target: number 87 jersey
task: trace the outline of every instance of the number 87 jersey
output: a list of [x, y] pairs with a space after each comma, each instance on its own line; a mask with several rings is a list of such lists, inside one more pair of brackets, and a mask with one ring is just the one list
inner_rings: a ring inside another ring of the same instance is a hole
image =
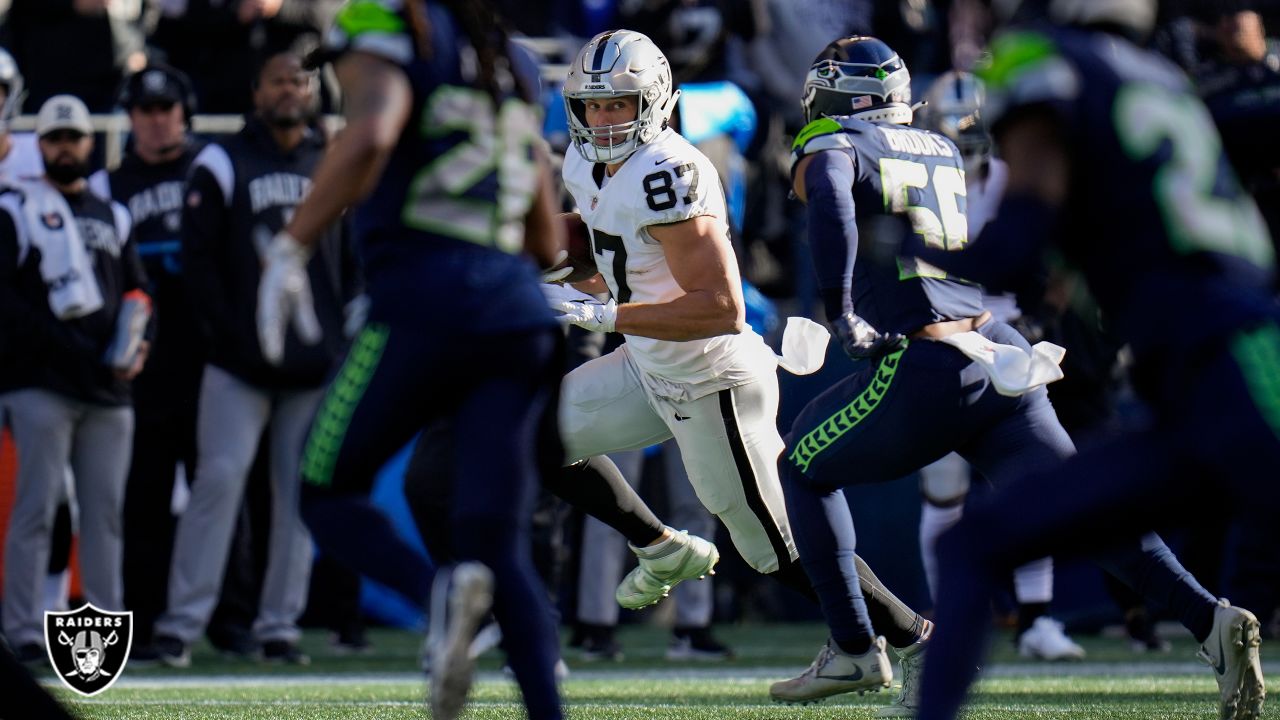
[[[647, 229], [654, 225], [675, 223], [701, 216], [714, 216], [728, 237], [726, 202], [716, 170], [709, 160], [682, 136], [668, 128], [632, 153], [613, 176], [607, 176], [605, 163], [590, 163], [577, 152], [566, 153], [562, 177], [591, 233], [592, 247], [597, 266], [617, 302], [664, 303], [686, 294], [672, 275], [661, 244], [652, 238]], [[716, 376], [734, 362], [735, 335], [683, 342], [627, 336], [630, 352], [643, 370], [675, 382], [698, 383]]]

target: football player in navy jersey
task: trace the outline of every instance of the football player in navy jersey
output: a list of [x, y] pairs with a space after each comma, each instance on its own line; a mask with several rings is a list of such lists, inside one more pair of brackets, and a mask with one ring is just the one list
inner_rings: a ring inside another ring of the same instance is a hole
[[[1009, 184], [997, 216], [964, 253], [941, 253], [912, 241], [907, 245], [928, 261], [998, 289], [1016, 281], [1051, 246], [1082, 274], [1102, 310], [1132, 349], [1134, 387], [1154, 412], [1151, 425], [1018, 480], [975, 507], [939, 543], [940, 580], [937, 635], [926, 670], [920, 719], [955, 718], [984, 645], [986, 603], [994, 581], [1020, 562], [1046, 554], [1067, 555], [1104, 550], [1160, 525], [1192, 522], [1206, 515], [1249, 515], [1272, 511], [1280, 497], [1273, 473], [1280, 460], [1280, 317], [1270, 292], [1274, 253], [1259, 213], [1230, 168], [1211, 118], [1174, 65], [1134, 44], [1152, 27], [1156, 13], [1154, 0], [1050, 0], [1045, 20], [1003, 34], [994, 41], [992, 59], [983, 71], [994, 116], [994, 133], [1009, 167]], [[1266, 694], [1259, 659], [1259, 623], [1252, 613], [1223, 602], [1181, 618], [1201, 644], [1199, 657], [1213, 668], [1218, 683], [1221, 719], [1257, 718]]]
[[[322, 551], [421, 602], [430, 594], [432, 717], [454, 719], [463, 706], [474, 666], [468, 647], [491, 601], [530, 719], [559, 719], [563, 713], [553, 674], [558, 644], [547, 599], [533, 567], [529, 545], [530, 509], [537, 486], [535, 435], [560, 371], [558, 325], [543, 302], [535, 260], [549, 267], [562, 241], [554, 220], [552, 179], [539, 145], [535, 67], [521, 62], [483, 2], [364, 0], [344, 5], [325, 41], [344, 90], [346, 126], [315, 173], [313, 189], [288, 226], [269, 245], [259, 298], [259, 333], [264, 355], [278, 354], [285, 343], [304, 341], [311, 300], [304, 265], [312, 241], [349, 206], [358, 203], [354, 219], [370, 296], [369, 315], [319, 409], [303, 452], [303, 514]], [[393, 531], [386, 517], [369, 503], [368, 492], [379, 467], [433, 417], [451, 416], [456, 430], [456, 477], [451, 516], [458, 566], [436, 575]]]
[[[1060, 347], [1029, 344], [1018, 332], [983, 309], [980, 286], [950, 274], [919, 255], [897, 253], [904, 234], [944, 256], [969, 244], [963, 156], [949, 138], [908, 126], [912, 119], [907, 68], [890, 48], [875, 38], [856, 36], [835, 41], [819, 54], [806, 80], [803, 104], [809, 123], [794, 141], [792, 173], [796, 195], [807, 204], [809, 234], [823, 299], [833, 329], [850, 357], [871, 362], [812, 401], [795, 420], [780, 464], [788, 511], [793, 518], [800, 558], [818, 593], [832, 637], [805, 674], [770, 688], [775, 699], [803, 702], [839, 693], [887, 687], [893, 676], [883, 642], [868, 620], [852, 558], [856, 539], [850, 511], [841, 489], [844, 485], [893, 480], [955, 451], [997, 487], [1036, 468], [1058, 463], [1075, 453], [1042, 385], [1059, 377]], [[1212, 615], [1216, 600], [1194, 581], [1157, 536], [1140, 543], [1136, 536], [1102, 563], [1145, 596], [1159, 598], [1185, 623]], [[880, 716], [913, 716], [918, 702], [919, 676], [926, 640], [897, 651], [903, 662], [903, 692]]]

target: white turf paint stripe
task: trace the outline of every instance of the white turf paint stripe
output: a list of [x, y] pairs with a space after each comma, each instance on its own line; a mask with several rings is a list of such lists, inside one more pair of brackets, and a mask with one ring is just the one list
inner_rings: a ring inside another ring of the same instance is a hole
[[[426, 706], [424, 701], [382, 700], [344, 700], [322, 701], [300, 699], [296, 700], [172, 700], [150, 699], [140, 700], [96, 698], [77, 698], [70, 701], [87, 705], [147, 706], [224, 707], [246, 706], [255, 707], [318, 707], [323, 706], [358, 707], [411, 707]], [[676, 709], [689, 709], [692, 705], [675, 703], [644, 703], [636, 702], [624, 703], [611, 700], [607, 702], [594, 702], [568, 703], [574, 707], [601, 707], [649, 710]], [[521, 708], [522, 704], [512, 701], [468, 700], [467, 707], [508, 708]], [[760, 709], [760, 703], [715, 703], [716, 710]], [[1062, 709], [1057, 707], [1046, 706], [1047, 709]]]
[[[425, 684], [425, 678], [417, 672], [371, 673], [308, 675], [195, 675], [187, 674], [157, 677], [122, 677], [115, 687], [141, 689], [187, 688], [214, 686], [230, 688], [295, 686]], [[1212, 672], [1205, 666], [1196, 662], [1096, 663], [1072, 663], [1002, 664], [987, 668], [984, 677], [1081, 677], [1085, 676], [1120, 677], [1172, 675], [1191, 676]], [[570, 681], [678, 681], [697, 682], [710, 680], [743, 682], [790, 677], [804, 668], [793, 666], [742, 668], [733, 667], [612, 670], [572, 670]], [[478, 672], [477, 680], [483, 682], [510, 681], [510, 677], [501, 671]], [[1263, 662], [1265, 675], [1280, 675], [1280, 662]], [[58, 686], [51, 679], [45, 685]]]

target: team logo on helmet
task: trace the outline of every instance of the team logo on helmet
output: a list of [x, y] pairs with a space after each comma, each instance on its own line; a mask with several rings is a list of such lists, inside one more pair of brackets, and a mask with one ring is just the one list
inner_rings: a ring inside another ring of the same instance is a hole
[[74, 611], [62, 612], [45, 612], [45, 642], [51, 664], [64, 684], [73, 691], [85, 696], [93, 696], [111, 687], [121, 674], [128, 659], [132, 638], [133, 612], [105, 612], [89, 603]]
[[165, 91], [167, 84], [167, 77], [162, 71], [156, 70], [152, 70], [143, 74], [141, 81], [144, 89], [147, 93], [154, 94], [160, 94]]

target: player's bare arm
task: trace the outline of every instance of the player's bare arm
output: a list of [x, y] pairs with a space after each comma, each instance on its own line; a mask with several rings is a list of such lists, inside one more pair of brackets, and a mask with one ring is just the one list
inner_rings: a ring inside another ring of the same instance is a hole
[[355, 51], [344, 55], [335, 66], [344, 94], [345, 127], [334, 139], [315, 173], [313, 188], [296, 212], [286, 231], [302, 245], [309, 245], [347, 209], [371, 192], [397, 143], [402, 129], [409, 119], [412, 102], [412, 89], [403, 71], [389, 61], [367, 53]]
[[538, 186], [537, 194], [525, 219], [525, 229], [524, 250], [543, 268], [551, 267], [560, 253], [565, 248], [566, 242], [563, 224], [557, 221], [557, 210], [556, 206], [558, 195], [551, 173], [545, 150], [540, 146], [535, 145], [534, 152], [537, 166]]
[[745, 309], [738, 270], [731, 246], [720, 221], [710, 216], [700, 216], [676, 223], [650, 226], [647, 230], [651, 237], [661, 243], [672, 275], [685, 294], [669, 302], [656, 304], [630, 303], [618, 306], [617, 332], [663, 340], [684, 341], [740, 333], [745, 325]]

